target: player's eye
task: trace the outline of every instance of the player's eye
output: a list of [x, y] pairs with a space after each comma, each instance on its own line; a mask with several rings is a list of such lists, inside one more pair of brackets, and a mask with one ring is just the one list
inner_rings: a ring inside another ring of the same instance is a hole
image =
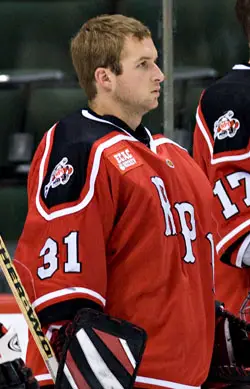
[[144, 68], [148, 67], [148, 64], [146, 60], [145, 60], [141, 62], [140, 62], [138, 66], [139, 67]]

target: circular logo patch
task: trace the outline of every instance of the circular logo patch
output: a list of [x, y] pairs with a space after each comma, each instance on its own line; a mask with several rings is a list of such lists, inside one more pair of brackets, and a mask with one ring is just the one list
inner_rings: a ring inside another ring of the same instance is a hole
[[174, 165], [172, 161], [168, 159], [166, 159], [166, 163], [169, 167], [174, 168]]

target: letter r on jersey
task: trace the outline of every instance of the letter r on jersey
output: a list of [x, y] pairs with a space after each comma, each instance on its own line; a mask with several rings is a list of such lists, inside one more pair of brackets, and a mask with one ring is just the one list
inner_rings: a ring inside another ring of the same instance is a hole
[[152, 183], [154, 184], [158, 192], [158, 193], [163, 211], [166, 225], [165, 234], [166, 236], [175, 235], [176, 235], [176, 227], [174, 221], [173, 214], [172, 214], [170, 202], [169, 202], [165, 187], [163, 180], [159, 177], [156, 176], [151, 178]]

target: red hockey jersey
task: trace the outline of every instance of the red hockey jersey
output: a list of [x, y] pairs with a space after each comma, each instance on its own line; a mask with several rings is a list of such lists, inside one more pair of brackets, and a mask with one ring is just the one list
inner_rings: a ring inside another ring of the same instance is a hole
[[216, 298], [226, 303], [226, 308], [238, 315], [243, 302], [248, 294], [249, 288], [249, 269], [238, 269], [228, 266], [228, 264], [242, 268], [242, 255], [250, 240], [249, 234], [250, 230], [250, 167], [249, 163], [250, 151], [249, 137], [250, 121], [249, 109], [250, 105], [249, 93], [250, 81], [250, 65], [236, 65], [231, 72], [206, 89], [200, 100], [196, 117], [196, 126], [194, 134], [194, 157], [212, 184], [214, 197], [213, 216], [217, 223], [217, 229], [215, 237], [217, 253], [222, 262], [215, 261]]
[[[59, 320], [67, 319], [70, 312], [76, 313], [77, 303], [82, 299], [87, 299], [99, 304], [110, 315], [127, 320], [144, 328], [148, 336], [146, 348], [136, 381], [136, 386], [146, 388], [153, 387], [188, 388], [199, 387], [205, 380], [209, 369], [214, 337], [214, 300], [212, 272], [213, 250], [211, 209], [212, 193], [209, 182], [201, 170], [184, 149], [161, 135], [152, 137], [149, 131], [140, 125], [135, 132], [119, 119], [109, 116], [99, 116], [88, 109], [74, 114], [59, 122], [46, 133], [35, 154], [29, 175], [28, 190], [29, 211], [15, 256], [25, 286], [43, 325], [48, 325]], [[39, 365], [38, 356], [31, 349], [27, 361], [39, 377], [40, 383], [48, 383], [48, 377]]]

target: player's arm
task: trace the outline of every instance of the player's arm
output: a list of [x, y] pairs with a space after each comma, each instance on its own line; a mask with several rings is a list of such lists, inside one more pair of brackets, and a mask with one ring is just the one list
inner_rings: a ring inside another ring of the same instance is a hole
[[0, 322], [0, 389], [38, 389], [39, 386], [30, 369], [26, 366], [21, 357], [21, 351], [17, 334], [11, 327], [8, 331]]
[[[121, 379], [126, 389], [132, 386], [145, 343], [140, 334], [145, 332], [138, 330], [140, 337], [132, 336], [136, 328], [130, 323], [126, 324], [118, 318], [111, 318], [103, 314], [106, 302], [108, 240], [115, 223], [117, 190], [116, 185], [116, 176], [112, 178], [103, 158], [99, 139], [90, 145], [85, 142], [64, 143], [64, 132], [68, 140], [73, 136], [60, 124], [60, 130], [47, 136], [32, 165], [29, 180], [29, 213], [15, 255], [15, 264], [43, 327], [60, 361], [65, 360], [59, 380], [69, 379], [80, 380], [80, 387], [85, 387], [82, 383], [86, 381], [90, 388], [101, 388], [93, 383], [98, 381], [99, 368], [102, 376], [102, 367], [106, 365], [106, 372], [116, 383]], [[92, 370], [92, 362], [87, 360], [90, 342], [95, 354], [99, 356], [98, 372]], [[79, 340], [78, 333], [82, 334], [86, 332], [90, 340], [87, 345]], [[89, 322], [83, 318], [82, 309], [91, 309], [92, 315], [88, 314]], [[83, 372], [81, 362], [86, 352], [86, 364]], [[44, 154], [44, 150], [49, 150], [48, 155]], [[39, 166], [39, 175], [36, 173]], [[32, 241], [32, 245], [26, 243]], [[118, 184], [120, 175], [117, 179]]]
[[[250, 230], [249, 214], [250, 206], [250, 172], [248, 160], [249, 148], [249, 134], [247, 120], [238, 107], [237, 103], [227, 102], [225, 96], [219, 99], [220, 95], [215, 86], [205, 91], [200, 100], [196, 118], [196, 126], [194, 138], [194, 157], [209, 179], [213, 188], [214, 198], [214, 207], [213, 211], [217, 225], [216, 250], [222, 261], [228, 264], [239, 267], [243, 267], [250, 264], [250, 249], [248, 246], [250, 238], [249, 234]], [[228, 104], [236, 108], [229, 109]]]
[[98, 141], [81, 138], [84, 129], [75, 127], [78, 120], [74, 125], [61, 122], [47, 133], [39, 147], [33, 160], [29, 176], [29, 209], [21, 237], [15, 253], [15, 265], [43, 326], [63, 320], [72, 320], [75, 314], [87, 301], [89, 307], [98, 306], [102, 309], [105, 305], [107, 260], [106, 247], [110, 231], [113, 227], [115, 212], [108, 174], [101, 152], [98, 152]]
[[201, 168], [208, 177], [208, 168], [207, 161], [210, 160], [210, 156], [209, 149], [204, 137], [204, 133], [203, 129], [207, 127], [202, 113], [201, 102], [202, 96], [204, 92], [202, 92], [199, 103], [197, 109], [195, 126], [193, 136], [193, 157], [196, 162]]
[[[84, 129], [79, 130], [75, 127], [60, 124], [47, 133], [39, 147], [33, 160], [29, 176], [29, 209], [24, 228], [15, 253], [15, 265], [44, 330], [50, 330], [53, 325], [63, 321], [72, 321], [78, 310], [84, 307], [101, 310], [105, 307], [106, 301], [107, 270], [106, 243], [114, 221], [114, 206], [106, 168], [101, 153], [96, 153], [99, 146], [91, 143], [91, 139], [86, 141], [80, 137]], [[40, 360], [36, 359], [33, 347], [28, 350], [28, 360], [32, 368], [42, 384], [46, 375], [45, 371], [40, 372]]]

